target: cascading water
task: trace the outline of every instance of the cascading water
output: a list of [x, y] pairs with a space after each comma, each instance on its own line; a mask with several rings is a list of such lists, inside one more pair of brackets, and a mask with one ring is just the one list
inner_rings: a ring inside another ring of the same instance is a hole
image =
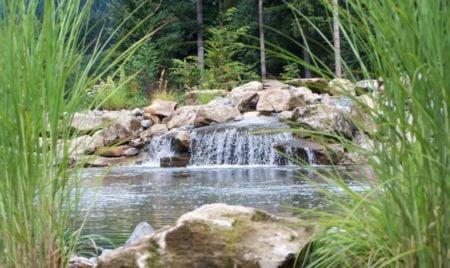
[[149, 145], [150, 162], [147, 164], [152, 165], [159, 166], [160, 164], [160, 159], [163, 157], [169, 157], [175, 155], [176, 153], [173, 149], [172, 142], [173, 138], [169, 135], [162, 135], [164, 136], [155, 137], [152, 139]]
[[[292, 139], [291, 133], [261, 134], [254, 135], [248, 130], [236, 128], [231, 129], [220, 129], [216, 131], [208, 132], [203, 132], [193, 131], [191, 134], [191, 165], [283, 165], [290, 164], [288, 159], [279, 154], [273, 146], [275, 143], [284, 142]], [[284, 153], [289, 154], [289, 152]]]
[[[258, 117], [235, 122], [217, 124], [195, 129], [190, 132], [190, 160], [189, 165], [194, 166], [229, 165], [291, 165], [297, 163], [295, 159], [298, 155], [298, 150], [296, 151], [289, 146], [285, 146], [281, 154], [275, 147], [276, 144], [288, 144], [294, 139], [291, 133], [287, 132], [281, 132], [271, 133], [270, 129], [277, 129], [278, 130], [289, 127], [287, 125], [280, 123], [278, 119], [274, 117]], [[174, 148], [174, 140], [172, 134], [167, 134], [162, 136], [153, 138], [149, 146], [150, 154], [150, 165], [159, 165], [160, 159], [164, 157], [171, 157], [177, 154]], [[310, 148], [303, 148], [302, 158], [310, 164], [315, 164], [315, 157], [314, 153]], [[258, 130], [262, 133], [253, 133]]]

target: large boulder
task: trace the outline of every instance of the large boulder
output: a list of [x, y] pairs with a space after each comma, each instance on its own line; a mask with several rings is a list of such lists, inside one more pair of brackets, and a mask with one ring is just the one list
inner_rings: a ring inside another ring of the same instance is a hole
[[84, 134], [96, 131], [108, 125], [109, 121], [102, 116], [102, 112], [98, 111], [88, 111], [84, 112], [80, 112], [74, 113], [71, 123], [71, 127], [73, 131], [79, 133]]
[[288, 87], [290, 86], [280, 81], [276, 80], [265, 80], [263, 83], [263, 89], [266, 90], [282, 90], [290, 88]]
[[174, 112], [178, 102], [159, 100], [155, 100], [151, 103], [152, 104], [144, 109], [144, 114], [149, 114], [156, 115], [162, 117], [166, 117], [170, 116]]
[[335, 78], [328, 83], [328, 88], [327, 90], [329, 94], [334, 95], [355, 96], [356, 94], [356, 90], [355, 92], [356, 87], [355, 84], [350, 81], [346, 79], [339, 78]]
[[188, 105], [192, 105], [205, 104], [211, 100], [212, 100], [217, 97], [224, 97], [227, 95], [227, 91], [223, 90], [219, 90], [218, 89], [214, 90], [197, 90], [189, 91], [185, 93], [186, 104]]
[[229, 121], [235, 118], [240, 115], [239, 111], [236, 107], [224, 105], [203, 105], [198, 111], [194, 121], [194, 126], [199, 127], [206, 126], [212, 123], [221, 123]]
[[303, 107], [296, 108], [294, 111], [293, 119], [302, 127], [327, 134], [336, 134], [345, 136], [347, 138], [351, 139], [356, 131], [356, 127], [351, 120], [349, 113], [345, 109], [335, 106], [324, 104], [314, 104]]
[[165, 134], [169, 131], [168, 127], [164, 124], [155, 124], [149, 128], [150, 134], [153, 137], [157, 136], [161, 136]]
[[136, 148], [127, 145], [123, 145], [121, 146], [114, 146], [97, 148], [96, 153], [98, 155], [105, 157], [113, 157], [128, 156], [132, 156], [137, 155], [138, 151]]
[[318, 93], [322, 93], [327, 92], [328, 84], [328, 83], [327, 79], [323, 78], [301, 78], [297, 79], [294, 79], [286, 81], [285, 82], [290, 85], [297, 87], [306, 87], [312, 90], [313, 92]]
[[264, 113], [271, 112], [279, 112], [291, 109], [292, 105], [291, 104], [291, 95], [290, 91], [285, 89], [281, 90], [277, 89], [270, 89], [259, 92], [259, 100], [256, 107], [256, 110]]
[[253, 92], [263, 90], [263, 84], [260, 82], [256, 81], [252, 81], [232, 89], [231, 93], [240, 93], [244, 92], [249, 91]]
[[291, 106], [296, 107], [315, 103], [319, 102], [321, 100], [321, 96], [319, 94], [315, 93], [314, 93], [309, 89], [305, 87], [291, 87], [289, 90], [291, 94]]
[[245, 112], [255, 110], [258, 102], [259, 97], [257, 91], [253, 91], [247, 90], [249, 91], [237, 92], [231, 92], [229, 96], [234, 106], [242, 112]]
[[[94, 136], [84, 135], [72, 139], [67, 142], [68, 153], [71, 158], [75, 159], [79, 159], [82, 155], [86, 155], [94, 153], [96, 149], [103, 146], [103, 141], [100, 137]], [[57, 145], [58, 147], [58, 151], [62, 156], [62, 152], [64, 144], [61, 140]]]
[[231, 206], [223, 204], [210, 204], [201, 207], [180, 217], [175, 226], [166, 228], [156, 232], [152, 237], [144, 238], [129, 245], [117, 249], [98, 257], [98, 267], [250, 267], [292, 267], [300, 250], [308, 244], [313, 234], [313, 228], [306, 225], [296, 218], [279, 218], [257, 209], [239, 206]]
[[356, 89], [357, 93], [361, 95], [366, 93], [378, 91], [382, 86], [383, 85], [383, 81], [378, 80], [374, 79], [370, 79], [366, 80], [362, 80], [357, 82], [356, 85]]
[[378, 130], [378, 127], [375, 121], [374, 111], [376, 111], [376, 103], [373, 96], [370, 94], [365, 94], [356, 98], [356, 105], [352, 108], [351, 112], [351, 116], [352, 120], [358, 128], [367, 133], [371, 135], [375, 134]]
[[94, 136], [101, 136], [103, 140], [104, 146], [113, 145], [111, 144], [117, 145], [129, 142], [133, 138], [138, 136], [141, 126], [141, 121], [133, 115], [129, 114], [123, 114], [116, 117], [109, 117], [112, 123], [105, 128], [95, 133]]
[[194, 126], [194, 123], [198, 112], [202, 106], [182, 106], [176, 110], [167, 123], [168, 128], [170, 129], [189, 126]]
[[181, 154], [179, 155], [178, 155], [163, 157], [160, 160], [160, 167], [171, 167], [169, 168], [176, 167], [185, 167], [189, 164], [190, 158], [191, 157], [187, 154]]

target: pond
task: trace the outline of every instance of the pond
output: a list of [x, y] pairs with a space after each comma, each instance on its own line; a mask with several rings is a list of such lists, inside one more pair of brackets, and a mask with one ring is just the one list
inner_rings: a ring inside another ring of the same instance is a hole
[[[225, 166], [174, 168], [164, 168], [140, 166], [107, 169], [85, 169], [83, 173], [80, 216], [75, 219], [78, 226], [85, 219], [83, 234], [95, 234], [110, 240], [116, 246], [123, 244], [139, 222], [146, 221], [156, 229], [166, 225], [173, 224], [179, 216], [205, 204], [216, 203], [220, 202], [232, 205], [241, 205], [259, 208], [281, 216], [292, 215], [293, 208], [311, 208], [321, 206], [326, 203], [318, 187], [331, 187], [318, 182], [319, 176], [309, 168], [270, 166]], [[361, 183], [349, 179], [348, 184], [355, 189], [361, 188]], [[330, 172], [330, 168], [321, 168], [317, 167], [314, 169], [322, 174]], [[340, 169], [339, 173], [354, 174], [355, 170]]]

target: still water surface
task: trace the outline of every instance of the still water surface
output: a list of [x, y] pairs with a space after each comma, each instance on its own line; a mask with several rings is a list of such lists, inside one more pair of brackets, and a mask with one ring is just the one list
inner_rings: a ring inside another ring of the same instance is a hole
[[[185, 213], [205, 204], [222, 202], [232, 205], [241, 205], [259, 208], [278, 215], [292, 215], [293, 207], [310, 208], [324, 205], [325, 201], [322, 195], [318, 190], [318, 185], [308, 180], [305, 176], [315, 182], [319, 181], [318, 175], [310, 170], [306, 169], [290, 167], [236, 167], [178, 168], [166, 169], [151, 167], [137, 166], [109, 169], [86, 169], [83, 173], [81, 204], [81, 214], [76, 220], [79, 225], [82, 219], [86, 220], [83, 233], [100, 235], [110, 240], [116, 245], [122, 245], [139, 222], [146, 221], [156, 229], [174, 223], [178, 217]], [[361, 187], [359, 182], [349, 181], [350, 187]], [[326, 168], [321, 173], [328, 172]]]

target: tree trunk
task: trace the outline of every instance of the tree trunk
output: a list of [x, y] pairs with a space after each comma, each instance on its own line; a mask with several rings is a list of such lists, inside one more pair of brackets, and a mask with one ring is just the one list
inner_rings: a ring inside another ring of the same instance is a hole
[[265, 47], [264, 28], [264, 15], [263, 4], [263, 0], [258, 0], [259, 21], [260, 43], [260, 51], [261, 71], [261, 77], [264, 81], [265, 80], [267, 76], [266, 66], [265, 51]]
[[341, 59], [340, 39], [339, 20], [339, 13], [338, 11], [339, 7], [338, 0], [332, 0], [333, 18], [333, 36], [334, 42], [335, 62], [335, 76], [339, 78], [342, 76]]
[[[311, 64], [311, 60], [310, 56], [306, 47], [304, 48], [303, 49], [303, 58], [306, 64], [307, 63], [309, 65]], [[311, 78], [311, 73], [308, 67], [306, 66], [304, 66], [304, 77], [307, 78]]]
[[204, 28], [203, 15], [203, 5], [202, 0], [197, 0], [197, 27], [198, 31], [197, 36], [197, 40], [198, 64], [201, 74], [202, 79], [203, 79], [205, 66], [205, 55], [203, 41]]

